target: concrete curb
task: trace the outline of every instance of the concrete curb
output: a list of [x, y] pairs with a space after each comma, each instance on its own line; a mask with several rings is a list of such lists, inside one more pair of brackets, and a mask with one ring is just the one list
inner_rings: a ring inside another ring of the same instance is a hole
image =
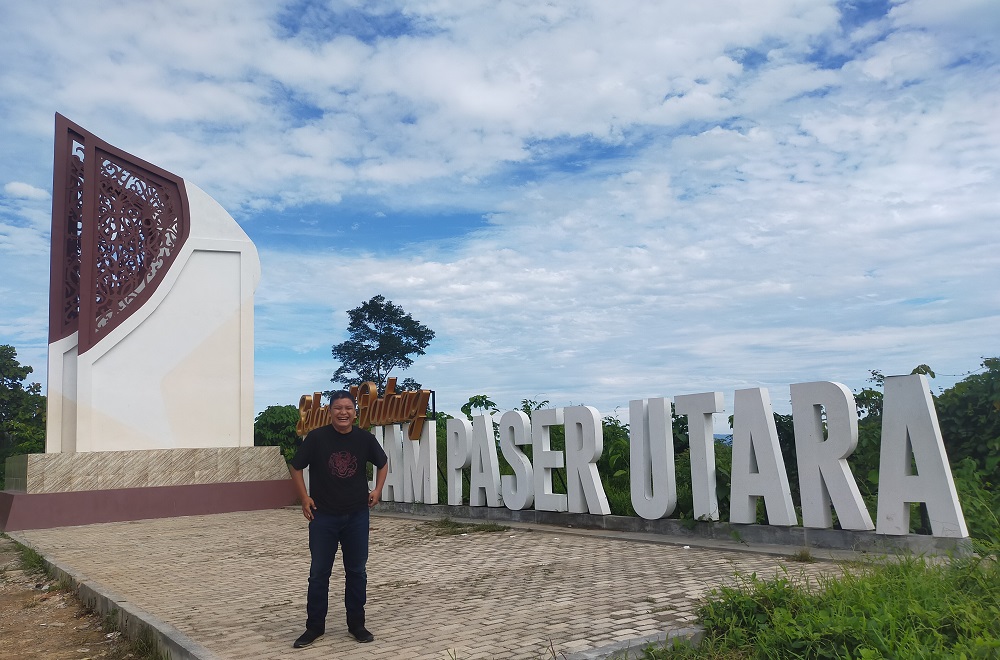
[[647, 636], [626, 640], [595, 649], [576, 652], [564, 656], [564, 660], [635, 660], [643, 657], [645, 647], [654, 644], [661, 645], [668, 641], [672, 644], [676, 640], [685, 640], [695, 645], [699, 643], [703, 635], [703, 630], [698, 627], [687, 627]]
[[[159, 656], [171, 660], [221, 660], [219, 657], [172, 626], [130, 603], [123, 597], [95, 582], [90, 582], [70, 569], [64, 568], [39, 552], [56, 581], [72, 589], [85, 606], [106, 617], [110, 616], [123, 636], [131, 640], [143, 642], [154, 648]], [[15, 532], [4, 532], [14, 541], [33, 550], [38, 551], [31, 543]]]
[[635, 517], [526, 510], [511, 510], [504, 507], [480, 507], [415, 503], [381, 502], [378, 507], [381, 512], [497, 522], [514, 522], [561, 528], [640, 535], [674, 544], [711, 545], [722, 543], [742, 545], [757, 552], [769, 552], [768, 548], [782, 548], [781, 554], [787, 554], [795, 548], [877, 555], [907, 554], [968, 556], [973, 553], [970, 538], [949, 538], [910, 534], [902, 536], [881, 535], [874, 532], [742, 524], [721, 522], [683, 521], [675, 519], [647, 520]]

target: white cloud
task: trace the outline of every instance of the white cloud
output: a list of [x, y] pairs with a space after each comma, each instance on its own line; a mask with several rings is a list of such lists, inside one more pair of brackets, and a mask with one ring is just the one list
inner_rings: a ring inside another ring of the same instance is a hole
[[[257, 294], [258, 406], [326, 386], [334, 367], [329, 350], [346, 328], [346, 310], [382, 292], [439, 334], [411, 374], [439, 390], [439, 407], [454, 411], [473, 393], [488, 393], [508, 407], [525, 397], [589, 403], [609, 412], [632, 397], [764, 385], [781, 389], [790, 382], [830, 377], [859, 387], [870, 368], [906, 372], [921, 361], [950, 374], [974, 368], [981, 354], [994, 354], [1000, 233], [997, 200], [1000, 140], [996, 3], [964, 0], [945, 11], [933, 0], [896, 2], [888, 14], [859, 26], [843, 25], [835, 2], [700, 3], [512, 2], [489, 6], [459, 2], [384, 3], [371, 24], [394, 17], [415, 27], [375, 35], [329, 15], [335, 9], [364, 12], [366, 5], [311, 3], [281, 6], [262, 1], [125, 5], [110, 13], [59, 1], [42, 11], [14, 3], [0, 9], [1, 148], [0, 176], [8, 199], [0, 208], [0, 277], [16, 283], [6, 256], [21, 251], [45, 267], [45, 191], [51, 180], [52, 114], [58, 110], [111, 143], [198, 183], [239, 218], [260, 249], [264, 275]], [[411, 214], [433, 217], [436, 212], [490, 217], [488, 223], [443, 239], [399, 248], [392, 235]], [[35, 306], [14, 311], [0, 303], [0, 318], [44, 318], [44, 290], [34, 286]], [[386, 231], [359, 247], [351, 241], [375, 215]], [[0, 326], [0, 340], [33, 336], [32, 323]], [[303, 12], [301, 33], [286, 26], [292, 8]], [[355, 216], [345, 211], [357, 197], [373, 200]]]
[[4, 185], [4, 193], [8, 196], [15, 199], [34, 200], [46, 200], [50, 197], [49, 192], [26, 183], [13, 181]]

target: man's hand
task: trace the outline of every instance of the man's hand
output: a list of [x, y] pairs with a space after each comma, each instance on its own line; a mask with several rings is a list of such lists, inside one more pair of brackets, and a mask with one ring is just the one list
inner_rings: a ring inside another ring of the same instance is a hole
[[294, 488], [299, 500], [302, 502], [302, 510], [303, 514], [307, 520], [312, 521], [314, 517], [313, 511], [316, 509], [316, 505], [308, 493], [304, 482], [303, 471], [290, 466], [290, 472]]
[[387, 477], [388, 469], [388, 462], [376, 470], [375, 488], [369, 493], [368, 502], [370, 508], [371, 508], [378, 504], [381, 498], [382, 490]]

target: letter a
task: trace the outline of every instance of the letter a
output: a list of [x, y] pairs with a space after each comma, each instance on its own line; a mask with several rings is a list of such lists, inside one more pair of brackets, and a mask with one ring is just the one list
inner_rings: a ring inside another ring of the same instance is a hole
[[[909, 503], [926, 503], [933, 536], [965, 538], [968, 532], [958, 498], [926, 377], [921, 374], [885, 377], [884, 385], [882, 440], [880, 462], [876, 534], [906, 535], [909, 531]], [[911, 461], [916, 465], [917, 474], [912, 474]]]
[[500, 497], [500, 476], [497, 449], [493, 435], [493, 425], [492, 416], [487, 414], [474, 417], [472, 427], [470, 486], [470, 493], [469, 500], [470, 506], [482, 506], [497, 507], [501, 506]]
[[388, 473], [383, 488], [383, 499], [387, 502], [405, 502], [404, 487], [403, 442], [400, 426], [395, 425], [376, 428], [376, 438], [381, 439], [384, 450], [387, 456]]
[[758, 496], [763, 496], [769, 525], [794, 526], [797, 521], [777, 435], [770, 398], [766, 390], [762, 388], [736, 390], [734, 401], [734, 431], [732, 461], [731, 507], [730, 522], [751, 524], [756, 522], [756, 504]]

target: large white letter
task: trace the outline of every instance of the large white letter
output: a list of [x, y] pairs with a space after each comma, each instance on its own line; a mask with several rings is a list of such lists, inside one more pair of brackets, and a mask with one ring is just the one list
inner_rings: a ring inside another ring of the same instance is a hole
[[[884, 383], [883, 414], [876, 533], [902, 535], [909, 532], [909, 503], [925, 502], [934, 536], [961, 538], [968, 537], [968, 532], [955, 487], [926, 378], [921, 374], [886, 377]], [[916, 466], [917, 474], [912, 474], [911, 459]]]
[[632, 506], [640, 517], [652, 520], [663, 518], [671, 514], [675, 508], [677, 500], [671, 418], [668, 401], [663, 398], [632, 400], [629, 405], [630, 439], [630, 491]]
[[734, 402], [734, 428], [730, 522], [751, 524], [756, 521], [756, 505], [758, 497], [763, 496], [769, 525], [794, 526], [797, 521], [777, 435], [770, 398], [766, 390], [762, 388], [736, 390]]
[[470, 464], [471, 458], [469, 438], [472, 434], [472, 428], [470, 423], [463, 419], [452, 418], [447, 420], [446, 428], [447, 448], [447, 488], [449, 505], [461, 505], [463, 492], [463, 472]]
[[472, 425], [472, 440], [469, 506], [481, 506], [500, 507], [501, 503], [499, 498], [500, 486], [500, 479], [496, 445], [493, 433], [492, 415], [479, 415], [474, 418]]
[[501, 490], [503, 505], [512, 510], [523, 510], [533, 504], [533, 475], [532, 466], [526, 455], [516, 447], [531, 444], [530, 418], [522, 411], [507, 411], [500, 418], [500, 448], [503, 456], [512, 467], [514, 474], [501, 476]]
[[552, 469], [564, 467], [564, 457], [561, 451], [551, 451], [550, 427], [563, 424], [563, 408], [536, 410], [531, 419], [532, 432], [534, 491], [535, 489], [535, 509], [547, 511], [567, 511], [567, 497], [563, 494], [554, 493], [552, 487]]
[[721, 391], [695, 394], [674, 396], [675, 413], [679, 416], [688, 416], [689, 451], [691, 470], [694, 519], [699, 520], [719, 520], [719, 510], [716, 491], [717, 483], [713, 413], [724, 412], [724, 400]]
[[436, 420], [425, 420], [419, 441], [411, 441], [408, 436], [408, 424], [403, 432], [404, 498], [406, 502], [421, 502], [427, 504], [438, 504]]
[[595, 408], [588, 406], [577, 406], [564, 409], [568, 510], [573, 513], [588, 513], [602, 515], [610, 515], [610, 509], [596, 464], [603, 451], [603, 429], [599, 413]]
[[406, 502], [405, 495], [403, 453], [403, 439], [401, 427], [397, 424], [381, 427], [383, 435], [383, 447], [388, 459], [388, 473], [383, 488], [383, 495], [382, 499], [388, 502]]
[[[836, 510], [841, 527], [846, 530], [873, 530], [874, 525], [864, 503], [846, 458], [852, 454], [858, 443], [858, 421], [856, 403], [850, 390], [842, 384], [830, 382], [795, 383], [790, 386], [803, 522], [804, 527], [821, 528], [832, 528], [831, 504]], [[823, 418], [824, 409], [826, 413], [827, 439], [824, 441]]]

